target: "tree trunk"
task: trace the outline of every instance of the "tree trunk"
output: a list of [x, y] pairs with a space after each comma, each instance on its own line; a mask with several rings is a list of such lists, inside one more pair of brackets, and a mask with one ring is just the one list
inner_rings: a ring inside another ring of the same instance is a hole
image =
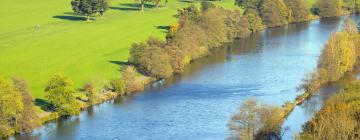
[[86, 21], [90, 21], [90, 16], [86, 16]]
[[165, 7], [167, 7], [168, 0], [165, 0]]
[[144, 10], [144, 3], [141, 3], [141, 12], [145, 11]]

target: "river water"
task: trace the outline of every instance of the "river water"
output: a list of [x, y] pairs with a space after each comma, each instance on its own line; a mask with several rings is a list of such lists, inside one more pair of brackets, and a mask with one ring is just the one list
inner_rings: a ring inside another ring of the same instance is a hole
[[[94, 139], [157, 140], [175, 140], [194, 139], [199, 140], [216, 139], [226, 139], [229, 135], [227, 124], [231, 117], [245, 99], [257, 99], [263, 103], [281, 105], [287, 101], [293, 101], [297, 95], [302, 94], [297, 89], [302, 79], [316, 67], [318, 58], [325, 43], [332, 32], [339, 29], [344, 17], [317, 20], [307, 23], [292, 24], [287, 26], [269, 29], [258, 33], [249, 38], [236, 41], [224, 48], [215, 50], [212, 54], [207, 57], [197, 60], [188, 67], [183, 74], [156, 84], [146, 91], [124, 99], [116, 99], [91, 108], [82, 112], [80, 116], [50, 122], [31, 134], [16, 136], [11, 139], [39, 139], [64, 140], [79, 139], [90, 140]], [[285, 133], [284, 139], [292, 139], [293, 135], [301, 131], [301, 125], [311, 118], [314, 108], [305, 106], [298, 106], [283, 125], [291, 129]], [[315, 102], [313, 106], [321, 106], [323, 98], [317, 98], [321, 101]], [[357, 21], [359, 16], [353, 16]]]

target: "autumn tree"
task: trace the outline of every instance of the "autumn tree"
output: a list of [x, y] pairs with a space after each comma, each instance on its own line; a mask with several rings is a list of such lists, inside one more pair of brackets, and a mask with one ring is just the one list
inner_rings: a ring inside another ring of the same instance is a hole
[[255, 32], [261, 30], [265, 28], [265, 25], [264, 25], [260, 16], [257, 11], [257, 10], [252, 9], [248, 9], [244, 12], [244, 16], [246, 17], [249, 24], [249, 29], [251, 32]]
[[143, 79], [138, 78], [136, 68], [132, 66], [127, 66], [123, 68], [122, 73], [122, 78], [124, 79], [125, 85], [125, 90], [126, 94], [129, 94], [134, 92], [141, 91], [144, 89], [144, 83], [142, 83]]
[[343, 14], [342, 4], [342, 0], [317, 0], [315, 7], [319, 9], [319, 16], [324, 17], [330, 17], [337, 16]]
[[86, 83], [83, 88], [83, 91], [85, 95], [88, 99], [87, 101], [89, 105], [93, 105], [92, 104], [97, 102], [98, 100], [98, 96], [94, 87], [92, 83]]
[[80, 105], [78, 101], [75, 97], [75, 91], [73, 87], [73, 84], [71, 80], [65, 76], [60, 74], [55, 74], [48, 82], [45, 88], [46, 95], [46, 99], [54, 106], [56, 111], [58, 112], [62, 115], [76, 115], [80, 113]]
[[290, 15], [290, 11], [283, 1], [284, 0], [263, 0], [260, 6], [260, 12], [259, 12], [263, 22], [267, 27], [273, 27], [283, 25], [288, 23], [291, 17]]
[[231, 137], [233, 138], [245, 140], [264, 139], [278, 139], [280, 131], [280, 126], [282, 119], [284, 115], [282, 108], [274, 106], [265, 105], [261, 105], [255, 100], [246, 100], [239, 109], [239, 112], [234, 115], [231, 119], [229, 126], [230, 129], [233, 133]]
[[310, 17], [311, 14], [309, 9], [308, 4], [306, 0], [284, 0], [285, 3], [288, 8], [289, 8], [290, 12], [291, 20], [290, 22], [299, 22], [308, 21]]
[[328, 81], [335, 81], [342, 77], [344, 73], [353, 70], [354, 65], [356, 60], [356, 56], [355, 52], [354, 43], [351, 39], [351, 37], [349, 33], [345, 32], [339, 32], [337, 33], [333, 33], [330, 38], [329, 42], [326, 45], [324, 49], [320, 58], [319, 67], [325, 70], [328, 76], [327, 82]]
[[18, 122], [18, 125], [16, 129], [19, 132], [31, 132], [32, 130], [40, 125], [38, 121], [39, 121], [39, 117], [36, 112], [35, 106], [33, 102], [34, 100], [32, 96], [31, 95], [26, 82], [22, 79], [13, 77], [12, 80], [13, 81], [15, 90], [20, 93], [22, 98], [22, 102], [24, 106], [24, 109], [22, 113], [21, 112], [21, 117]]
[[19, 125], [19, 121], [22, 117], [24, 109], [24, 105], [22, 99], [21, 93], [15, 89], [13, 82], [3, 77], [0, 77], [0, 129], [0, 137], [2, 137], [10, 135], [10, 134], [14, 133], [15, 127], [16, 129]]

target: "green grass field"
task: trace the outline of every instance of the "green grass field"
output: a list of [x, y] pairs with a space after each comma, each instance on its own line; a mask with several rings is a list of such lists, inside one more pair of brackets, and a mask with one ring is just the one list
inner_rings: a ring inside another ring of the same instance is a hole
[[[132, 43], [145, 40], [149, 35], [163, 39], [167, 31], [163, 28], [177, 21], [173, 16], [178, 9], [192, 3], [188, 1], [169, 1], [168, 6], [157, 9], [153, 8], [149, 8], [144, 12], [139, 12], [133, 0], [112, 0], [110, 8], [103, 17], [99, 17], [94, 21], [88, 22], [82, 21], [80, 17], [74, 16], [71, 9], [70, 0], [1, 0], [0, 3], [0, 75], [7, 76], [17, 76], [25, 79], [28, 83], [31, 89], [33, 95], [37, 98], [44, 98], [44, 94], [43, 89], [48, 79], [55, 73], [61, 73], [70, 77], [74, 82], [77, 88], [81, 87], [86, 81], [93, 79], [109, 79], [119, 77], [119, 65], [111, 61], [127, 61], [128, 55], [128, 51]], [[215, 2], [219, 5], [229, 8], [241, 9], [233, 5], [233, 0], [226, 0], [222, 2]]]

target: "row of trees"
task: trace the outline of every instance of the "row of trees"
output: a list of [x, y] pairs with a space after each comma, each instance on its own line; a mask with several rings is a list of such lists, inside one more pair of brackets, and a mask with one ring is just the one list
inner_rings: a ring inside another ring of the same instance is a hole
[[304, 80], [304, 84], [302, 86], [306, 93], [310, 93], [311, 94], [318, 90], [321, 86], [327, 83], [332, 82], [338, 81], [339, 79], [343, 77], [346, 72], [352, 71], [356, 63], [359, 59], [360, 51], [360, 47], [358, 43], [360, 37], [354, 21], [349, 18], [344, 21], [342, 32], [337, 32], [332, 34], [328, 42], [323, 50], [318, 63], [318, 67], [315, 72], [312, 73], [308, 78]]
[[[144, 88], [146, 80], [142, 77], [141, 77], [133, 66], [126, 66], [123, 70], [121, 78], [111, 80], [110, 82], [99, 82], [102, 80], [91, 81], [87, 82], [81, 90], [75, 90], [73, 83], [67, 76], [60, 74], [54, 74], [47, 83], [45, 88], [46, 98], [49, 104], [42, 107], [46, 107], [47, 111], [56, 112], [61, 116], [79, 115], [81, 108], [85, 105], [93, 105], [100, 102], [102, 97], [107, 96], [107, 93], [111, 92], [121, 96], [127, 95], [137, 91], [142, 91]], [[23, 79], [15, 78], [7, 79], [0, 76], [0, 138], [8, 136], [15, 133], [26, 132], [31, 132], [36, 127], [40, 125], [41, 119], [37, 116], [37, 112], [35, 110], [34, 100], [29, 91], [26, 83]], [[83, 94], [85, 97], [81, 98]]]
[[202, 2], [202, 6], [201, 10], [194, 5], [178, 10], [178, 14], [174, 15], [178, 18], [178, 22], [170, 27], [170, 28], [165, 41], [150, 37], [147, 41], [133, 44], [130, 53], [129, 62], [138, 67], [139, 71], [147, 75], [158, 78], [166, 78], [174, 74], [182, 72], [186, 64], [195, 59], [208, 54], [209, 50], [213, 48], [218, 47], [223, 43], [237, 37], [245, 37], [249, 35], [252, 30], [258, 30], [256, 29], [251, 29], [247, 18], [238, 11], [232, 11], [216, 7], [212, 3], [206, 2]]
[[311, 15], [309, 6], [308, 5], [306, 0], [236, 0], [235, 3], [245, 9], [245, 15], [248, 13], [252, 13], [253, 17], [255, 16], [256, 20], [254, 22], [262, 23], [266, 25], [267, 27], [271, 27], [278, 26], [294, 22], [298, 22], [307, 21], [309, 20]]
[[8, 79], [0, 76], [0, 138], [3, 137], [8, 136], [14, 133], [27, 132], [31, 131], [31, 130], [39, 125], [38, 118], [36, 114], [35, 107], [33, 103], [33, 99], [24, 80], [18, 78], [14, 78]]
[[360, 115], [359, 117], [360, 111], [360, 93], [359, 95], [360, 89], [360, 83], [356, 82], [347, 86], [338, 94], [328, 99], [322, 109], [318, 112], [316, 114], [313, 119], [312, 119], [303, 126], [303, 132], [301, 135], [301, 139], [308, 140], [347, 140], [360, 139]]
[[348, 13], [356, 13], [360, 12], [360, 0], [317, 0], [315, 4], [312, 9], [313, 13], [320, 16], [321, 17], [330, 17], [337, 16]]

